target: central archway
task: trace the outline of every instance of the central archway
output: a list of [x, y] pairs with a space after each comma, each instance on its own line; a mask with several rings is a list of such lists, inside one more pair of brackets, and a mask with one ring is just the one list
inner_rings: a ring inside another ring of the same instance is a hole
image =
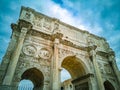
[[27, 70], [22, 74], [21, 79], [21, 80], [25, 80], [24, 79], [32, 81], [32, 82], [34, 85], [34, 86], [33, 90], [37, 90], [38, 89], [43, 90], [44, 81], [44, 77], [42, 73], [42, 72], [35, 68], [31, 68]]
[[82, 60], [81, 60], [75, 56], [69, 56], [65, 58], [64, 59], [61, 64], [61, 67], [67, 70], [70, 74], [72, 78], [72, 81], [71, 81], [73, 85], [73, 89], [76, 90], [89, 90], [88, 80], [87, 79], [88, 77], [86, 69], [86, 66], [83, 61], [82, 63]]

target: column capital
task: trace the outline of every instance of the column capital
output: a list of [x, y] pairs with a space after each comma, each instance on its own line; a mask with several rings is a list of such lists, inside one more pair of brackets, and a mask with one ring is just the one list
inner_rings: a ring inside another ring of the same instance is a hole
[[12, 22], [11, 27], [14, 33], [14, 31], [23, 32], [20, 30], [23, 30], [23, 28], [27, 28], [27, 31], [31, 29], [32, 29], [33, 25], [31, 23], [24, 20], [19, 20], [18, 24], [13, 23]]
[[18, 23], [18, 26], [21, 31], [23, 27], [24, 28], [28, 28], [26, 29], [28, 30], [32, 29], [33, 25], [31, 23], [24, 20], [22, 20], [20, 19]]
[[110, 51], [109, 53], [108, 51], [108, 57], [110, 65], [111, 64], [114, 62], [115, 62], [115, 55], [114, 51]]
[[29, 29], [24, 27], [21, 28], [21, 33], [19, 37], [20, 38], [24, 38], [25, 37], [27, 32]]
[[60, 42], [58, 38], [55, 38], [54, 43], [55, 44], [59, 44]]
[[11, 24], [11, 29], [14, 31], [18, 29], [18, 25], [14, 23]]
[[62, 33], [58, 33], [58, 32], [52, 35], [52, 39], [54, 42], [56, 38], [57, 39], [61, 40], [63, 36], [63, 34]]

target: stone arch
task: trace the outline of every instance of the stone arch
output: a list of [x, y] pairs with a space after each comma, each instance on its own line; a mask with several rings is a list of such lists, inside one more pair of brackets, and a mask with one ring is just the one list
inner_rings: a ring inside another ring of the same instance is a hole
[[[80, 57], [75, 56], [77, 55], [69, 54], [71, 55], [64, 56], [61, 60], [61, 67], [65, 68], [67, 70], [65, 67], [67, 66], [63, 65], [68, 59], [72, 61], [71, 62], [74, 62], [74, 59], [76, 61], [75, 64], [77, 64], [79, 69], [81, 69], [83, 75], [84, 74], [90, 73], [89, 67], [87, 66], [85, 62], [81, 59], [80, 58]], [[72, 71], [68, 69], [68, 71], [71, 75], [72, 76], [75, 78], [75, 76], [74, 77], [72, 73], [71, 74]], [[80, 75], [81, 77], [80, 73], [79, 75], [75, 75], [77, 76], [79, 76]], [[70, 63], [72, 64], [74, 63]], [[74, 69], [73, 71], [75, 71]], [[77, 68], [76, 67], [76, 69], [77, 69]]]
[[[85, 64], [78, 58], [74, 56], [68, 56], [65, 58], [64, 59], [61, 64], [61, 67], [66, 68], [64, 69], [68, 70], [69, 74], [70, 73], [72, 78], [74, 79], [81, 76], [86, 74], [87, 72]], [[77, 73], [80, 72], [82, 73]]]
[[83, 56], [74, 55], [76, 54], [74, 53], [70, 53], [66, 54], [62, 55], [63, 56], [59, 58], [60, 60], [60, 64], [59, 64], [61, 68], [62, 64], [62, 63], [65, 59], [65, 58], [69, 57], [73, 57], [77, 58], [79, 63], [81, 63], [84, 67], [86, 73], [91, 73], [93, 71], [91, 71], [89, 66], [88, 63], [87, 64]]
[[111, 82], [107, 80], [104, 82], [104, 86], [105, 90], [115, 90], [115, 88]]
[[42, 90], [43, 90], [44, 82], [44, 76], [42, 72], [36, 68], [30, 68], [26, 70], [22, 73], [21, 78], [21, 80], [26, 79], [27, 80], [31, 80], [34, 85], [34, 89], [35, 88]]
[[61, 67], [66, 69], [70, 74], [72, 78], [72, 82], [75, 89], [77, 90], [78, 88], [78, 90], [81, 89], [89, 90], [89, 87], [91, 87], [89, 84], [90, 78], [89, 80], [90, 74], [89, 69], [88, 68], [84, 62], [85, 61], [83, 61], [78, 57], [74, 55], [75, 56], [68, 56], [63, 59], [61, 63]]
[[70, 53], [68, 54], [59, 55], [63, 57], [60, 57], [61, 65], [63, 61], [66, 57], [72, 56], [71, 57], [76, 55], [74, 53]]

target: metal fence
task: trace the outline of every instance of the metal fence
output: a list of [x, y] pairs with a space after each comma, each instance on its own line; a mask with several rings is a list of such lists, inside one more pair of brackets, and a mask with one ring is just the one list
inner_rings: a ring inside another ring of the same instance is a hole
[[34, 88], [34, 89], [33, 88], [32, 86], [12, 86], [2, 85], [1, 87], [0, 85], [0, 90], [36, 90], [40, 90], [38, 88]]

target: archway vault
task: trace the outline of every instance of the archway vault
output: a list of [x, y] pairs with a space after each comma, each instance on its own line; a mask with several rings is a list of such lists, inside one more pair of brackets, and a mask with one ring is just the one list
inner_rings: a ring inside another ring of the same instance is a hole
[[21, 80], [25, 79], [30, 80], [33, 82], [35, 88], [38, 87], [36, 88], [41, 87], [42, 87], [44, 83], [44, 77], [41, 71], [35, 68], [31, 68], [27, 70], [22, 74], [21, 79]]
[[76, 79], [76, 78], [86, 75], [87, 73], [85, 64], [78, 58], [75, 56], [68, 56], [65, 58], [64, 59], [61, 64], [61, 66], [67, 70], [70, 74], [72, 78], [72, 79]]

